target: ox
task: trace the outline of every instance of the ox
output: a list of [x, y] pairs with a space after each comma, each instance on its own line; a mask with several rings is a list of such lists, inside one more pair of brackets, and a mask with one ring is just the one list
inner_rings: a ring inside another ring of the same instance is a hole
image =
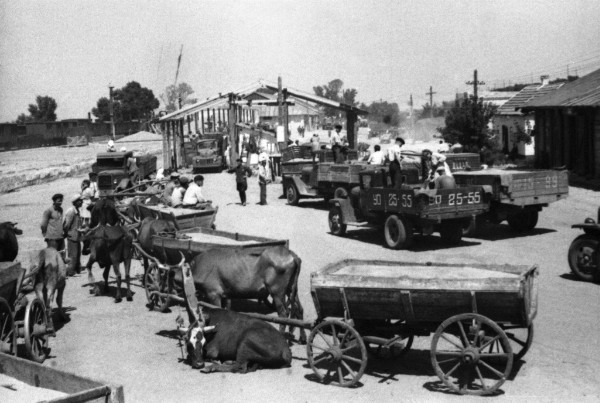
[[[180, 258], [179, 252], [174, 251], [162, 248], [154, 248], [153, 241], [153, 236], [163, 233], [175, 233], [176, 229], [173, 222], [165, 220], [146, 217], [141, 223], [138, 229], [137, 240], [144, 251], [148, 254], [155, 257], [162, 262], [173, 265], [178, 263]], [[148, 270], [148, 261], [147, 257], [143, 256], [143, 261], [145, 272]]]
[[52, 306], [54, 299], [55, 291], [56, 293], [56, 301], [60, 318], [64, 321], [68, 321], [62, 306], [63, 295], [66, 284], [66, 266], [60, 254], [56, 249], [48, 247], [39, 252], [39, 257], [38, 268], [34, 278], [34, 289], [38, 298], [43, 301], [46, 308], [46, 315], [49, 326], [49, 330], [54, 333], [54, 328], [52, 320]]
[[[283, 246], [268, 247], [259, 254], [236, 249], [213, 249], [194, 257], [190, 265], [195, 286], [200, 298], [214, 305], [221, 307], [224, 301], [229, 308], [231, 298], [251, 299], [255, 298], [264, 301], [271, 296], [279, 317], [288, 317], [288, 304], [289, 302], [291, 317], [298, 319], [303, 319], [303, 310], [297, 293], [297, 283], [301, 266], [301, 259], [293, 252]], [[304, 330], [300, 328], [300, 342], [305, 343], [307, 338]], [[180, 279], [181, 273], [175, 275], [176, 282]], [[281, 325], [279, 330], [284, 331], [286, 325]]]
[[18, 253], [18, 243], [16, 235], [22, 235], [23, 231], [16, 227], [17, 223], [9, 222], [4, 222], [0, 224], [0, 261], [13, 261], [17, 257]]
[[[205, 309], [203, 313], [204, 322], [195, 327], [190, 327], [185, 338], [188, 358], [193, 368], [200, 369], [204, 372], [235, 372], [244, 373], [261, 368], [279, 368], [291, 366], [292, 355], [285, 337], [272, 326], [264, 321], [246, 316], [232, 311], [220, 309]], [[233, 361], [233, 363], [214, 364], [205, 368], [205, 359], [212, 361]]]

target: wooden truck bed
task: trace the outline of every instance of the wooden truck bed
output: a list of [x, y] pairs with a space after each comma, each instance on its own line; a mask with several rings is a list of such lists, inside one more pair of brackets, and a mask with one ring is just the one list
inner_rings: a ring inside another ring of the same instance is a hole
[[178, 229], [182, 230], [187, 229], [201, 227], [210, 228], [214, 222], [218, 211], [218, 207], [202, 210], [183, 208], [177, 208], [162, 206], [150, 206], [139, 204], [137, 206], [141, 219], [148, 217], [173, 221]]
[[343, 260], [311, 274], [311, 292], [319, 317], [343, 317], [345, 303], [352, 319], [396, 319], [411, 322], [438, 323], [454, 315], [471, 312], [479, 313], [499, 323], [529, 325], [537, 313], [537, 285], [534, 281], [538, 267], [502, 265], [423, 263], [359, 260]]

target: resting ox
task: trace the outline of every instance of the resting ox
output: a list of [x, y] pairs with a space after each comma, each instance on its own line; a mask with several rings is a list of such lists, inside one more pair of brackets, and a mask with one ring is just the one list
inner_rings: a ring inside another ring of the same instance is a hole
[[[193, 368], [200, 369], [204, 372], [237, 372], [244, 373], [261, 368], [275, 368], [290, 367], [292, 355], [285, 337], [272, 326], [264, 321], [246, 316], [232, 311], [220, 309], [205, 309], [203, 314], [204, 322], [197, 326], [187, 330], [186, 345], [189, 360]], [[217, 363], [205, 368], [205, 359], [212, 361], [233, 361], [233, 363]]]
[[56, 300], [60, 319], [66, 322], [67, 318], [62, 307], [63, 295], [66, 284], [66, 266], [60, 254], [53, 248], [48, 247], [39, 252], [39, 256], [38, 269], [34, 278], [34, 289], [38, 298], [43, 301], [46, 308], [46, 315], [50, 331], [54, 332], [54, 328], [52, 318], [52, 309], [55, 293], [56, 291]]
[[18, 242], [16, 236], [18, 235], [22, 235], [22, 231], [15, 226], [18, 224], [11, 222], [4, 222], [0, 224], [0, 261], [13, 261], [17, 257], [18, 253]]
[[[214, 305], [222, 307], [224, 301], [229, 308], [231, 299], [253, 299], [266, 300], [269, 295], [272, 299], [279, 317], [288, 317], [289, 312], [293, 318], [303, 319], [303, 310], [297, 293], [297, 284], [301, 266], [301, 259], [293, 252], [283, 246], [268, 247], [259, 254], [248, 251], [233, 249], [212, 249], [204, 253], [195, 256], [190, 264], [196, 290], [200, 298]], [[304, 330], [300, 328], [300, 341], [304, 343], [307, 339]], [[284, 330], [286, 325], [280, 325], [280, 331]], [[175, 276], [176, 283], [181, 274]]]

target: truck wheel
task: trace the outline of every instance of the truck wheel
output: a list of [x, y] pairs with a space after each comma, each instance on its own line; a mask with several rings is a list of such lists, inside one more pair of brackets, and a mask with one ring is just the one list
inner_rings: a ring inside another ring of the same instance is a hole
[[294, 184], [288, 184], [286, 187], [286, 197], [288, 204], [293, 205], [297, 205], [299, 201], [299, 195], [297, 190]]
[[345, 199], [347, 199], [349, 195], [348, 196], [348, 192], [345, 188], [341, 187], [339, 187], [335, 189], [334, 194], [334, 198]]
[[461, 242], [463, 232], [463, 228], [461, 224], [454, 221], [449, 221], [447, 220], [442, 222], [439, 230], [442, 240], [446, 243], [451, 245], [455, 245]]
[[342, 236], [346, 234], [347, 225], [343, 223], [342, 215], [340, 207], [334, 205], [329, 212], [329, 217], [328, 221], [330, 230], [332, 234], [338, 236]]
[[396, 215], [390, 215], [386, 220], [384, 226], [384, 233], [386, 245], [390, 248], [396, 250], [410, 247], [413, 240], [413, 229], [412, 225], [408, 220], [401, 218]]
[[530, 209], [526, 209], [516, 214], [508, 215], [507, 220], [509, 225], [514, 231], [521, 232], [528, 232], [534, 229], [537, 224], [538, 218], [538, 212]]
[[599, 242], [597, 236], [592, 236], [587, 234], [583, 234], [574, 239], [569, 248], [568, 255], [568, 260], [571, 271], [580, 279], [584, 281], [600, 281], [600, 270], [598, 266], [598, 257], [597, 253]]

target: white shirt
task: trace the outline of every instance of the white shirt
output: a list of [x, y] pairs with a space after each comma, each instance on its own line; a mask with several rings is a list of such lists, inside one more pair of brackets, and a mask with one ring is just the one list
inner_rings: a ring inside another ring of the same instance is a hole
[[201, 187], [194, 182], [190, 184], [184, 195], [183, 200], [183, 205], [194, 205], [199, 202], [203, 202], [207, 200], [202, 195]]
[[382, 151], [374, 151], [370, 156], [369, 155], [368, 164], [377, 165], [383, 165], [384, 160], [384, 156]]
[[397, 144], [393, 144], [387, 151], [387, 157], [390, 162], [393, 161], [397, 160], [399, 163], [401, 160], [401, 149], [399, 145]]
[[183, 199], [185, 191], [185, 189], [181, 186], [179, 186], [174, 189], [172, 194], [171, 197], [171, 206], [175, 207], [180, 205], [183, 203]]
[[331, 144], [332, 146], [338, 144], [340, 144], [340, 137], [337, 131], [334, 131], [331, 136]]

